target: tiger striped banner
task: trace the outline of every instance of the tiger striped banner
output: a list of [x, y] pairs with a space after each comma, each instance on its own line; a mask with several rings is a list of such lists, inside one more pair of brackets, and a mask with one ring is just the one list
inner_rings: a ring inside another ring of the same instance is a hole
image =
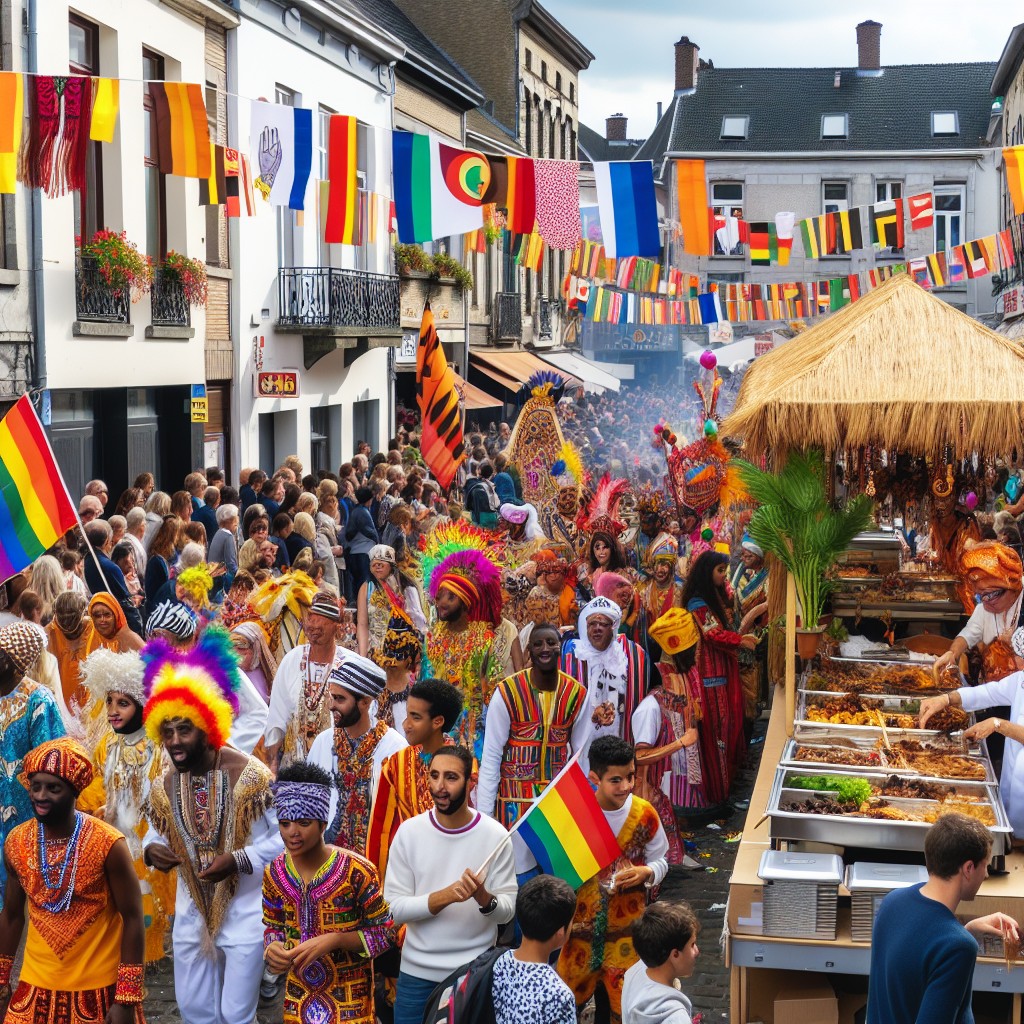
[[416, 384], [417, 402], [422, 421], [421, 452], [429, 470], [444, 490], [451, 485], [459, 466], [465, 459], [462, 420], [459, 395], [455, 385], [455, 376], [448, 364], [435, 328], [434, 319], [428, 301], [422, 317], [417, 355]]

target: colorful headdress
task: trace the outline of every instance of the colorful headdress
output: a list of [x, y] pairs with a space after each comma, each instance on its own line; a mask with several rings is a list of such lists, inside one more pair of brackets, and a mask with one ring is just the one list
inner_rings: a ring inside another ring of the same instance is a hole
[[274, 623], [288, 610], [299, 620], [304, 610], [309, 607], [317, 593], [317, 586], [305, 572], [293, 571], [283, 575], [279, 578], [268, 580], [250, 594], [248, 600], [250, 605], [263, 622], [269, 624]]
[[102, 606], [111, 612], [115, 620], [115, 633], [127, 626], [126, 616], [117, 599], [110, 593], [102, 591], [93, 595], [88, 604], [88, 611], [91, 616], [95, 607]]
[[291, 821], [301, 821], [306, 820], [328, 822], [331, 796], [331, 787], [317, 783], [288, 781], [272, 782], [270, 788], [278, 820]]
[[185, 569], [175, 577], [175, 587], [181, 586], [197, 609], [209, 607], [209, 595], [214, 585], [214, 578], [205, 562], [198, 565]]
[[463, 519], [450, 522], [439, 523], [428, 535], [421, 539], [422, 565], [423, 579], [429, 582], [438, 566], [451, 555], [463, 551], [470, 550], [477, 551], [497, 566], [499, 552], [492, 535]]
[[678, 556], [678, 543], [672, 536], [666, 536], [664, 540], [650, 553], [651, 560], [655, 562], [660, 561], [666, 561], [675, 566]]
[[124, 693], [142, 707], [143, 701], [143, 663], [138, 653], [134, 651], [119, 652], [101, 647], [92, 652], [80, 663], [80, 681], [89, 691], [94, 701], [102, 704], [110, 692]]
[[622, 611], [618, 604], [607, 597], [599, 596], [594, 598], [583, 607], [579, 614], [577, 623], [579, 635], [584, 638], [587, 634], [587, 623], [590, 617], [596, 615], [604, 616], [611, 621], [613, 629], [617, 629], [621, 621]]
[[595, 586], [596, 593], [600, 597], [611, 599], [616, 590], [625, 584], [632, 585], [631, 580], [622, 574], [606, 571], [601, 573]]
[[388, 623], [380, 653], [377, 657], [378, 663], [385, 667], [402, 665], [415, 662], [422, 652], [423, 637], [413, 626], [408, 617], [401, 614], [393, 613]]
[[367, 697], [374, 699], [380, 694], [386, 683], [386, 674], [372, 660], [350, 652], [329, 673], [329, 684], [340, 686], [358, 698]]
[[1012, 548], [994, 541], [982, 541], [969, 544], [961, 555], [960, 566], [961, 573], [969, 585], [975, 586], [984, 579], [989, 578], [997, 581], [1007, 589], [1020, 590], [1022, 586], [1022, 559]]
[[581, 456], [577, 448], [572, 442], [566, 441], [559, 450], [557, 458], [550, 468], [550, 473], [560, 488], [578, 488], [585, 481], [585, 472]]
[[438, 591], [443, 588], [456, 595], [467, 607], [470, 620], [496, 624], [501, 618], [502, 602], [499, 569], [482, 551], [465, 549], [451, 554], [435, 566], [429, 578], [429, 598], [435, 602]]
[[24, 785], [30, 776], [37, 773], [46, 773], [57, 777], [67, 782], [77, 793], [81, 793], [92, 781], [94, 773], [92, 761], [84, 747], [76, 741], [67, 737], [61, 737], [43, 743], [29, 752], [23, 760], [23, 770], [19, 777]]
[[598, 531], [607, 533], [617, 539], [625, 529], [627, 525], [618, 518], [619, 505], [623, 497], [629, 491], [629, 482], [624, 479], [617, 479], [613, 481], [609, 473], [604, 473], [593, 495], [577, 516], [576, 525], [579, 530], [588, 534]]
[[533, 558], [538, 576], [549, 572], [568, 571], [569, 563], [562, 550], [556, 547], [546, 547], [536, 552]]
[[685, 609], [674, 607], [658, 618], [649, 628], [648, 633], [664, 651], [670, 654], [676, 654], [697, 644], [700, 638], [699, 630], [692, 614]]
[[238, 714], [241, 679], [237, 656], [228, 633], [219, 626], [214, 625], [207, 628], [195, 649], [184, 653], [160, 638], [149, 641], [140, 653], [144, 666], [144, 718], [147, 734], [156, 743], [160, 742], [162, 725], [167, 719], [184, 718], [206, 733], [210, 746], [219, 749], [227, 743], [234, 718]]
[[24, 673], [35, 663], [46, 644], [45, 635], [41, 629], [30, 623], [19, 621], [0, 628], [0, 649], [6, 653], [20, 673]]
[[744, 534], [741, 544], [743, 549], [752, 553], [760, 558], [764, 557], [764, 549], [754, 541], [748, 534]]
[[176, 601], [167, 600], [156, 606], [146, 623], [146, 635], [151, 638], [156, 630], [167, 631], [180, 640], [189, 640], [195, 635], [197, 624], [195, 615], [190, 608]]
[[660, 523], [666, 515], [668, 510], [663, 492], [648, 485], [643, 485], [635, 495], [635, 507], [640, 516], [657, 515]]
[[549, 398], [557, 402], [565, 387], [565, 380], [557, 372], [547, 370], [537, 371], [531, 375], [521, 390], [527, 392], [531, 398]]
[[321, 591], [316, 594], [308, 608], [309, 613], [321, 616], [335, 622], [340, 622], [342, 617], [341, 610], [338, 599], [328, 593]]

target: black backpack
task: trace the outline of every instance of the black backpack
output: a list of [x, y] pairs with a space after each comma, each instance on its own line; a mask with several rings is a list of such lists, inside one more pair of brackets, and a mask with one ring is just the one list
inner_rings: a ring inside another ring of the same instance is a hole
[[427, 1002], [422, 1020], [424, 1024], [496, 1024], [492, 994], [493, 968], [496, 961], [509, 948], [500, 946], [484, 952], [471, 962], [456, 969], [435, 988]]

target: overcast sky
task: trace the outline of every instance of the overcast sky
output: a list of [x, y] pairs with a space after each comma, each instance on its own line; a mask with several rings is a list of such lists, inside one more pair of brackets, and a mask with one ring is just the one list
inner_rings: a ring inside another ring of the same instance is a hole
[[644, 138], [654, 128], [658, 100], [667, 105], [672, 96], [674, 80], [674, 42], [684, 34], [699, 45], [701, 57], [720, 67], [855, 66], [857, 61], [855, 25], [867, 19], [882, 22], [881, 51], [883, 64], [998, 61], [1012, 26], [1024, 20], [1024, 7], [1014, 0], [903, 0], [894, 4], [863, 0], [716, 0], [542, 0], [545, 6], [596, 55], [580, 82], [581, 119], [603, 134], [605, 117], [620, 110], [629, 117], [629, 137]]

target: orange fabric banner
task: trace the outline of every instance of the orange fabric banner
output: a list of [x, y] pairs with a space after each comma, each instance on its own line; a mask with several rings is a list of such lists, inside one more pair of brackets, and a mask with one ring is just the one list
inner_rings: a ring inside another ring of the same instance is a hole
[[677, 164], [677, 177], [679, 218], [683, 233], [684, 250], [687, 254], [699, 256], [711, 256], [711, 242], [710, 221], [705, 174], [705, 162], [701, 160], [679, 160]]

